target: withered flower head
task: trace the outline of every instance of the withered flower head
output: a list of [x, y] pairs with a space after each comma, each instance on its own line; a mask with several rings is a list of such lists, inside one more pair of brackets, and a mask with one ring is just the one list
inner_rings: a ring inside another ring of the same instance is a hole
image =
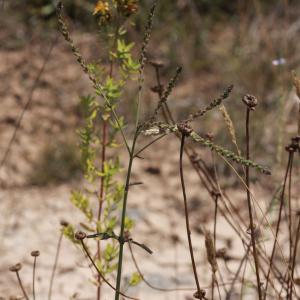
[[257, 107], [258, 102], [257, 98], [255, 96], [248, 94], [246, 94], [242, 99], [242, 100], [250, 110], [255, 110], [256, 105]]
[[75, 238], [78, 240], [84, 240], [86, 237], [86, 233], [82, 232], [83, 231], [79, 231], [75, 233]]
[[36, 250], [31, 252], [31, 256], [36, 257], [38, 257], [40, 255], [40, 251]]
[[10, 271], [13, 272], [17, 272], [21, 270], [22, 268], [22, 264], [20, 263], [18, 263], [14, 265], [9, 268]]
[[183, 135], [188, 136], [193, 132], [193, 130], [191, 126], [186, 122], [182, 122], [178, 124], [177, 125], [179, 132], [181, 132]]
[[69, 225], [69, 224], [70, 223], [65, 220], [61, 220], [60, 223], [61, 226], [66, 227]]

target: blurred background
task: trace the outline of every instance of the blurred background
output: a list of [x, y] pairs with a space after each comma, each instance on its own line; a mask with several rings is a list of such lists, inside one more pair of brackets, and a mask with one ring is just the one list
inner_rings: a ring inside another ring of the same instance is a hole
[[[43, 270], [47, 273], [56, 245], [47, 245], [47, 240], [55, 239], [58, 231], [58, 220], [66, 216], [76, 218], [68, 202], [69, 192], [81, 179], [81, 171], [76, 130], [81, 124], [82, 110], [79, 98], [93, 92], [89, 81], [76, 62], [68, 46], [58, 32], [55, 9], [56, 1], [46, 0], [0, 0], [0, 102], [0, 173], [1, 199], [0, 208], [4, 214], [0, 222], [0, 233], [7, 237], [0, 249], [7, 261], [22, 260], [34, 246], [40, 248], [42, 232], [50, 232], [48, 237], [43, 237], [45, 252], [49, 251]], [[164, 0], [159, 2], [149, 49], [149, 59], [163, 61], [162, 81], [166, 84], [178, 65], [183, 67], [183, 73], [173, 93], [169, 104], [178, 121], [213, 100], [231, 83], [235, 88], [225, 104], [234, 124], [239, 145], [244, 145], [244, 105], [241, 100], [245, 93], [253, 94], [258, 98], [259, 104], [252, 121], [252, 154], [255, 160], [273, 168], [275, 175], [281, 170], [284, 162], [284, 147], [297, 131], [298, 104], [292, 82], [291, 70], [300, 74], [300, 0]], [[64, 6], [72, 37], [88, 62], [103, 58], [106, 46], [93, 13], [96, 0], [64, 0]], [[178, 144], [168, 143], [174, 156], [167, 159], [163, 149], [157, 149], [157, 156], [137, 168], [136, 176], [144, 175], [150, 177], [149, 181], [162, 186], [153, 194], [147, 190], [146, 200], [150, 197], [172, 198], [157, 178], [174, 175], [177, 171], [170, 166], [177, 162]], [[202, 134], [213, 134], [217, 143], [234, 150], [221, 113], [216, 109], [194, 126]], [[139, 12], [133, 17], [129, 37], [136, 42], [136, 58], [138, 56], [147, 17], [152, 1], [140, 0]], [[155, 83], [155, 73], [147, 65], [143, 109], [145, 115], [157, 104], [157, 98], [150, 90]], [[131, 119], [133, 108], [130, 94], [134, 88], [130, 86], [119, 112]], [[225, 165], [219, 165], [219, 173], [227, 176], [224, 185], [231, 189], [236, 186], [237, 180]], [[7, 293], [13, 289], [14, 280], [0, 277], [0, 292]], [[193, 193], [196, 207], [205, 207], [196, 189]], [[74, 263], [71, 259], [61, 272], [61, 276], [73, 269]], [[64, 294], [73, 293], [75, 289], [61, 285]], [[5, 274], [8, 266], [0, 266], [0, 275]], [[156, 179], [150, 171], [156, 168]], [[267, 187], [272, 186], [272, 182], [266, 182]], [[172, 228], [174, 224], [165, 225]], [[162, 159], [166, 163], [161, 166]], [[174, 183], [175, 190], [179, 187]]]

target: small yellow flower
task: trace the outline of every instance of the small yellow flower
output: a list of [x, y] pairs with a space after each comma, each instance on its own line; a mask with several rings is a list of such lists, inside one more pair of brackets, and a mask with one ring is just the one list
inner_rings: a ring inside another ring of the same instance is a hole
[[96, 5], [94, 9], [93, 15], [98, 15], [96, 14], [103, 15], [109, 14], [109, 3], [105, 1], [106, 2], [104, 2], [100, 0]]

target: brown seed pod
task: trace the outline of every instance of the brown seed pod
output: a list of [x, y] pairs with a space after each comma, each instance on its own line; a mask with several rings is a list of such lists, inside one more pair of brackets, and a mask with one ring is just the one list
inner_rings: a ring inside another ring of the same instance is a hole
[[75, 233], [75, 238], [78, 240], [84, 240], [86, 237], [86, 233], [82, 232], [83, 231], [79, 231]]
[[256, 105], [257, 107], [258, 102], [257, 98], [255, 96], [248, 94], [246, 94], [242, 99], [242, 100], [245, 104], [250, 110], [255, 110]]
[[188, 136], [193, 132], [193, 130], [191, 126], [186, 122], [182, 122], [178, 124], [177, 125], [179, 132], [181, 132], [183, 135]]
[[22, 268], [22, 264], [20, 263], [18, 263], [14, 265], [9, 268], [10, 271], [13, 272], [17, 272], [21, 270]]
[[66, 227], [69, 225], [69, 224], [70, 223], [65, 220], [61, 220], [60, 223], [61, 226]]
[[36, 250], [31, 252], [31, 256], [36, 257], [38, 257], [40, 255], [40, 251]]
[[160, 68], [164, 67], [164, 65], [162, 61], [149, 61], [149, 65], [150, 64], [155, 68]]

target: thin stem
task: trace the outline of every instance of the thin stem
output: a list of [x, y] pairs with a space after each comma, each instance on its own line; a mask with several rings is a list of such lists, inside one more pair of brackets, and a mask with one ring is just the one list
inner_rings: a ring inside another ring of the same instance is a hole
[[57, 34], [53, 40], [46, 55], [34, 81], [29, 91], [29, 93], [25, 104], [16, 122], [16, 126], [15, 127], [12, 135], [6, 148], [4, 152], [4, 154], [0, 162], [0, 170], [2, 169], [7, 159], [11, 149], [17, 137], [17, 134], [21, 126], [24, 116], [26, 112], [29, 108], [32, 101], [34, 97], [35, 92], [38, 87], [39, 84], [42, 76], [45, 70], [47, 64], [51, 56], [51, 54], [55, 46], [56, 46], [59, 35]]
[[134, 154], [134, 157], [138, 157], [139, 155], [140, 154], [150, 146], [167, 135], [168, 134], [164, 134], [156, 138], [150, 142], [148, 143], [139, 150]]
[[140, 268], [134, 255], [131, 243], [129, 240], [128, 244], [132, 260], [135, 266], [135, 267], [141, 278], [147, 286], [154, 290], [164, 292], [183, 291], [194, 290], [194, 288], [162, 288], [155, 286], [148, 281], [145, 277]]
[[231, 297], [234, 287], [236, 281], [243, 266], [244, 262], [247, 262], [248, 255], [250, 251], [250, 245], [249, 245], [245, 254], [241, 260], [237, 270], [234, 276], [234, 279], [232, 280], [230, 288], [227, 294], [226, 295], [226, 300], [232, 299], [231, 298]]
[[266, 285], [264, 299], [266, 299], [267, 290], [269, 281], [270, 274], [272, 266], [276, 248], [278, 235], [281, 221], [283, 205], [284, 205], [284, 197], [286, 184], [289, 171], [291, 162], [291, 152], [290, 152], [287, 166], [285, 174], [284, 181], [281, 193], [280, 200], [280, 204], [278, 217], [276, 227], [275, 235], [275, 239], [273, 244], [272, 251], [270, 259], [269, 267], [266, 279]]
[[[218, 200], [219, 196], [217, 193], [215, 196], [215, 202], [214, 219], [214, 225], [213, 234], [214, 248], [215, 254], [216, 252], [216, 236], [217, 220], [218, 204]], [[215, 276], [213, 273], [212, 278], [212, 299], [214, 299], [214, 286], [215, 280]]]
[[49, 289], [48, 294], [48, 300], [51, 300], [52, 295], [52, 291], [54, 279], [57, 266], [59, 256], [61, 247], [62, 240], [63, 236], [63, 232], [61, 232], [58, 242], [56, 251], [55, 258], [54, 262], [50, 279]]
[[29, 300], [29, 298], [26, 292], [22, 283], [22, 281], [20, 277], [19, 273], [17, 270], [16, 274], [18, 281], [20, 287], [26, 300]]
[[289, 290], [289, 295], [288, 299], [292, 299], [292, 290], [294, 275], [295, 265], [297, 253], [297, 249], [299, 240], [300, 232], [300, 218], [298, 215], [298, 223], [296, 237], [294, 249], [292, 265], [291, 272], [291, 280]]
[[[292, 264], [293, 246], [292, 227], [292, 212], [291, 193], [292, 179], [293, 161], [293, 153], [291, 153], [291, 164], [289, 172], [288, 187], [288, 210], [289, 208], [288, 219], [289, 237], [289, 267], [291, 271]], [[288, 277], [287, 284], [288, 288], [286, 289], [289, 289], [290, 281], [291, 277], [289, 275]]]
[[135, 133], [130, 154], [127, 172], [126, 179], [125, 188], [124, 192], [123, 203], [121, 219], [121, 227], [119, 236], [120, 238], [120, 243], [119, 254], [118, 265], [117, 278], [116, 287], [115, 300], [119, 300], [120, 290], [122, 271], [123, 255], [124, 241], [125, 219], [126, 216], [127, 202], [128, 195], [130, 182], [132, 166], [134, 158], [134, 152], [138, 135], [138, 128]]
[[[81, 240], [81, 244], [85, 253], [94, 267], [97, 272], [103, 281], [110, 287], [114, 290], [116, 291], [115, 287], [105, 278], [98, 268], [90, 254], [83, 240]], [[131, 299], [137, 300], [137, 298], [132, 297], [128, 296], [121, 292], [119, 292], [119, 294], [126, 298]]]
[[[107, 120], [103, 120], [102, 133], [102, 143], [101, 164], [101, 172], [103, 175], [104, 171], [104, 167], [106, 159], [106, 153], [107, 125]], [[102, 209], [104, 200], [104, 176], [101, 176], [100, 185], [99, 202], [98, 215], [97, 217], [98, 225], [100, 224], [101, 220]], [[97, 298], [95, 299], [100, 300], [101, 292], [101, 278], [99, 274], [98, 275]], [[101, 258], [100, 240], [100, 238], [97, 242], [97, 253], [98, 259], [100, 262]], [[112, 72], [112, 67], [111, 65], [111, 71], [109, 72]]]
[[34, 259], [33, 268], [33, 275], [32, 282], [32, 286], [33, 300], [35, 300], [35, 280], [36, 266], [36, 262], [37, 258], [35, 255]]
[[201, 290], [198, 278], [194, 256], [192, 243], [191, 236], [191, 232], [189, 222], [189, 216], [187, 203], [187, 199], [186, 195], [184, 178], [183, 171], [183, 161], [182, 161], [184, 149], [185, 136], [183, 133], [181, 138], [180, 153], [180, 174], [181, 184], [183, 196], [185, 213], [186, 228], [188, 240], [189, 248], [191, 259], [194, 276], [198, 294], [201, 295]]
[[[259, 298], [261, 300], [262, 298], [261, 284], [260, 280], [259, 267], [259, 259], [257, 254], [256, 243], [254, 225], [252, 210], [250, 191], [249, 169], [248, 165], [245, 167], [246, 171], [246, 181], [247, 191], [246, 189], [249, 215], [250, 222], [251, 236], [251, 241], [253, 249], [253, 254], [256, 272], [257, 287]], [[246, 159], [249, 160], [250, 158], [250, 137], [249, 128], [250, 114], [250, 110], [251, 109], [247, 108], [246, 119]]]

